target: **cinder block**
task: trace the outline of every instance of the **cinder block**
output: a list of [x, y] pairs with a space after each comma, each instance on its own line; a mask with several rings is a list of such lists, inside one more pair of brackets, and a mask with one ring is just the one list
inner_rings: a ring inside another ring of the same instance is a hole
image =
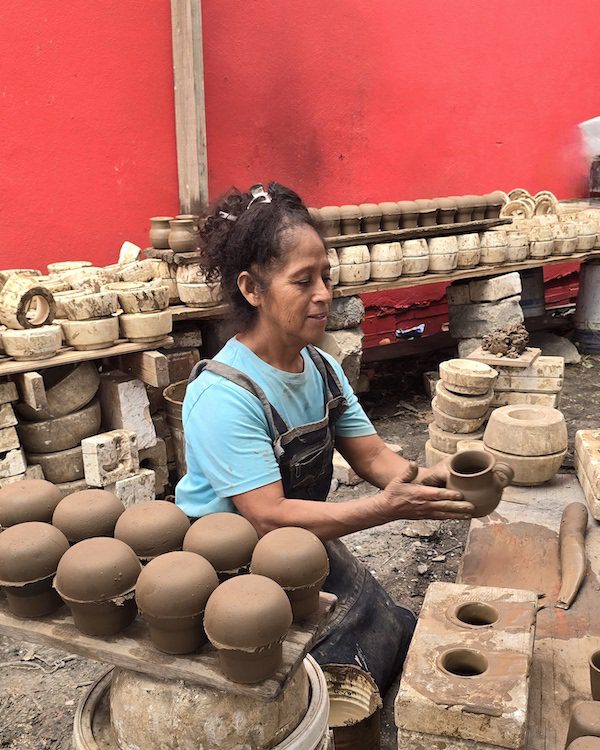
[[155, 473], [153, 470], [144, 468], [134, 475], [121, 479], [112, 484], [107, 485], [105, 489], [115, 494], [123, 503], [126, 508], [143, 501], [156, 500], [155, 481]]
[[328, 331], [340, 330], [354, 328], [358, 327], [364, 321], [365, 313], [363, 302], [359, 296], [352, 296], [350, 297], [342, 297], [333, 299], [326, 327]]
[[19, 397], [16, 385], [13, 381], [7, 381], [9, 382], [0, 383], [0, 404], [3, 404], [18, 401]]
[[480, 338], [506, 325], [522, 323], [524, 319], [522, 310], [519, 303], [521, 296], [514, 296], [497, 302], [485, 302], [474, 304], [449, 306], [449, 328], [451, 336], [458, 339], [475, 338]]
[[417, 750], [429, 750], [433, 747], [467, 750], [493, 747], [519, 750], [525, 746], [528, 711], [529, 675], [533, 649], [537, 599], [536, 592], [433, 582], [428, 589], [406, 660], [395, 707], [399, 747]]
[[520, 295], [522, 291], [521, 279], [519, 273], [515, 272], [499, 276], [472, 281], [469, 284], [470, 297], [472, 302], [492, 302], [502, 300], [516, 295]]
[[449, 305], [459, 305], [468, 304], [472, 301], [471, 298], [468, 283], [456, 283], [446, 288], [447, 301]]
[[149, 447], [156, 443], [156, 432], [150, 413], [149, 401], [144, 384], [139, 380], [123, 373], [109, 373], [101, 375], [100, 396], [103, 426], [115, 430], [127, 430], [136, 433], [138, 449]]
[[139, 472], [139, 459], [136, 435], [132, 431], [122, 430], [113, 430], [87, 438], [81, 441], [85, 480], [89, 486], [96, 487], [104, 487]]
[[0, 453], [19, 448], [20, 444], [19, 438], [16, 430], [14, 426], [13, 426], [0, 429]]
[[358, 382], [362, 357], [362, 343], [363, 333], [359, 328], [345, 330], [326, 332], [318, 344], [319, 348], [332, 356], [341, 366], [352, 387], [355, 388]]
[[27, 468], [27, 463], [25, 454], [23, 450], [19, 448], [0, 453], [0, 479], [4, 479], [24, 473]]
[[18, 421], [15, 414], [11, 403], [2, 403], [0, 406], [0, 429], [11, 427], [17, 425]]

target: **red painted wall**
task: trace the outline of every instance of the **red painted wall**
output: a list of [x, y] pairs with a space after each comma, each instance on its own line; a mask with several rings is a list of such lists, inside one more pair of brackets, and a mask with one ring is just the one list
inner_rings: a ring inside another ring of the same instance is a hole
[[[301, 0], [203, 0], [210, 191], [214, 196], [233, 182], [243, 187], [259, 179], [276, 178], [293, 186], [313, 205], [430, 196], [524, 186], [534, 191], [548, 187], [564, 197], [584, 194], [586, 169], [575, 124], [600, 112], [600, 33], [594, 0], [489, 0], [485, 3], [405, 0]], [[1, 266], [39, 266], [52, 259], [89, 257], [98, 264], [113, 261], [124, 238], [145, 245], [148, 216], [178, 210], [171, 63], [169, 0], [103, 0], [95, 4], [78, 0], [37, 0], [33, 4], [4, 0], [0, 40], [2, 51], [0, 169]]]

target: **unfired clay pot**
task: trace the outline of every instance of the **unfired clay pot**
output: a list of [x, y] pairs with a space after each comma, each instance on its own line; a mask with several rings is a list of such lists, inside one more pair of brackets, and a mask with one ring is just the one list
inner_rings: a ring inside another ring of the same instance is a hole
[[435, 226], [437, 223], [437, 207], [434, 201], [429, 199], [420, 199], [415, 201], [418, 211], [418, 226], [426, 227], [427, 226]]
[[382, 212], [381, 227], [382, 231], [394, 230], [399, 230], [400, 209], [397, 203], [389, 201], [380, 203], [379, 206]]
[[0, 527], [5, 529], [14, 525], [32, 521], [37, 521], [50, 524], [54, 511], [61, 499], [61, 494], [50, 481], [38, 479], [24, 479], [5, 486], [0, 489]]
[[195, 227], [193, 219], [174, 219], [169, 222], [170, 230], [168, 237], [168, 243], [170, 248], [177, 253], [190, 252], [195, 250], [198, 238], [198, 233]]
[[118, 298], [116, 293], [104, 287], [102, 291], [94, 293], [86, 293], [70, 297], [66, 297], [62, 304], [63, 316], [68, 320], [85, 321], [108, 317], [116, 313], [119, 308]]
[[400, 210], [400, 228], [404, 229], [409, 228], [416, 228], [418, 224], [419, 209], [415, 201], [399, 201], [397, 204]]
[[301, 621], [319, 609], [319, 592], [329, 572], [329, 561], [325, 547], [315, 534], [305, 529], [297, 527], [283, 527], [269, 532], [260, 539], [253, 552], [251, 566], [251, 573], [265, 576], [277, 582], [285, 591], [292, 607], [294, 621]]
[[360, 233], [360, 208], [356, 205], [343, 205], [339, 207], [340, 212], [341, 230], [342, 235], [356, 234]]
[[208, 599], [219, 584], [216, 572], [207, 560], [191, 552], [175, 551], [160, 556], [149, 562], [138, 578], [135, 595], [139, 610], [149, 627], [152, 642], [159, 651], [172, 654], [182, 654], [194, 652], [207, 640], [203, 625], [203, 617]]
[[454, 455], [450, 460], [447, 487], [462, 493], [465, 500], [475, 505], [474, 517], [482, 517], [492, 512], [500, 502], [504, 488], [509, 485], [513, 477], [513, 469], [505, 463], [498, 462], [489, 452], [478, 450], [472, 451], [463, 451]]
[[442, 225], [454, 223], [457, 209], [456, 201], [451, 198], [439, 198], [434, 201], [438, 212], [438, 224]]
[[52, 579], [61, 559], [68, 549], [68, 542], [60, 531], [49, 524], [34, 521], [18, 524], [4, 530], [0, 535], [0, 583], [6, 594], [10, 611], [18, 617], [40, 617], [52, 612], [61, 606], [62, 602], [52, 587]]
[[235, 577], [221, 584], [209, 598], [206, 608], [204, 622], [206, 633], [213, 646], [218, 649], [221, 668], [225, 675], [234, 682], [251, 684], [270, 678], [282, 664], [282, 643], [292, 622], [292, 610], [287, 596], [278, 584], [266, 577], [251, 574]]
[[149, 237], [152, 247], [159, 249], [169, 249], [169, 243], [170, 221], [172, 221], [174, 217], [164, 216], [150, 218], [150, 225]]
[[114, 345], [119, 337], [119, 322], [117, 317], [107, 317], [96, 320], [85, 320], [81, 321], [63, 320], [61, 323], [65, 336], [67, 344], [74, 347], [76, 350], [85, 351], [107, 348]]
[[143, 561], [148, 561], [164, 553], [181, 550], [184, 538], [190, 527], [189, 520], [183, 511], [173, 503], [166, 501], [154, 500], [140, 502], [128, 508], [118, 519], [114, 531], [115, 538], [119, 539], [129, 545]]
[[325, 237], [332, 237], [339, 236], [340, 232], [340, 208], [337, 206], [326, 206], [319, 209], [319, 213], [321, 224], [321, 228], [322, 232]]
[[240, 514], [220, 512], [207, 515], [194, 522], [185, 536], [183, 543], [183, 549], [200, 555], [209, 561], [223, 580], [247, 570], [251, 560], [253, 551], [258, 541], [258, 536], [252, 524]]
[[54, 581], [54, 587], [70, 609], [75, 625], [80, 631], [89, 635], [107, 636], [116, 634], [127, 626], [135, 619], [137, 612], [134, 596], [134, 588], [142, 566], [132, 549], [120, 540], [107, 537], [85, 539], [72, 547], [62, 556]]
[[61, 500], [53, 514], [52, 524], [61, 530], [71, 544], [93, 537], [113, 536], [115, 525], [118, 519], [125, 509], [123, 504], [119, 498], [111, 492], [100, 489], [89, 489], [70, 494]]
[[361, 216], [361, 230], [363, 233], [376, 232], [380, 230], [381, 226], [382, 211], [378, 204], [370, 203], [359, 204], [359, 209]]

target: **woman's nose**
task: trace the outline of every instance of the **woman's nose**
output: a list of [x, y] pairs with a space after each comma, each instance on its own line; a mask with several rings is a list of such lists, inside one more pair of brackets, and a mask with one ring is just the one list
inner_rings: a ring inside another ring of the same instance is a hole
[[332, 298], [332, 290], [330, 286], [322, 279], [320, 279], [315, 290], [314, 297], [314, 301], [330, 301]]

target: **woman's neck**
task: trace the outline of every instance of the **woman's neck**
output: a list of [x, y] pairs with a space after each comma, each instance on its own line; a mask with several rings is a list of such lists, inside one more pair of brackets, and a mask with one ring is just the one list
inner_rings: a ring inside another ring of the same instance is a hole
[[237, 335], [237, 339], [251, 350], [261, 359], [276, 369], [292, 373], [301, 373], [304, 368], [304, 361], [300, 352], [304, 346], [301, 342], [291, 342], [285, 340], [275, 332], [269, 332], [261, 330], [262, 326], [258, 324], [251, 328]]

